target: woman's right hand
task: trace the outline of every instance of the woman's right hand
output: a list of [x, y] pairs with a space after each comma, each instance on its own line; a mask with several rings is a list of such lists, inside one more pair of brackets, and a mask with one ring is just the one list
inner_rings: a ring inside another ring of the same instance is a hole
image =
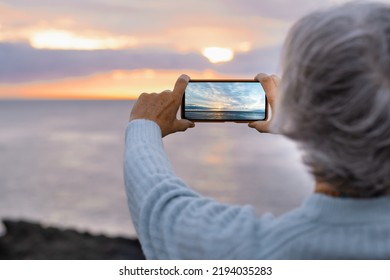
[[[270, 106], [271, 110], [271, 114], [270, 115], [268, 111], [268, 119], [264, 121], [257, 121], [249, 123], [248, 126], [257, 130], [263, 133], [269, 133], [270, 122], [272, 121], [272, 118], [275, 114], [275, 109], [276, 101], [278, 96], [278, 92], [279, 78], [275, 75], [269, 75], [262, 73], [256, 74], [255, 80], [259, 81], [264, 89], [266, 94], [267, 100]], [[271, 115], [271, 119], [270, 116]]]

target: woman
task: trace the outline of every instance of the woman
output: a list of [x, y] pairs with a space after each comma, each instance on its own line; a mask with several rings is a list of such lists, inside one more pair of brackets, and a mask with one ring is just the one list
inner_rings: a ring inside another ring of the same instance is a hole
[[179, 78], [172, 92], [166, 91], [159, 94], [142, 94], [133, 108], [126, 134], [125, 169], [125, 181], [130, 211], [146, 257], [164, 259], [358, 259], [386, 259], [390, 257], [390, 130], [390, 6], [382, 4], [360, 4], [347, 5], [310, 14], [299, 21], [291, 30], [285, 44], [282, 78], [279, 89], [276, 77], [261, 74], [256, 77], [264, 87], [275, 117], [268, 121], [248, 124], [261, 132], [271, 131], [282, 134], [296, 141], [300, 146], [304, 154], [303, 160], [316, 178], [315, 193], [306, 200], [301, 207], [277, 218], [270, 215], [256, 217], [253, 208], [227, 205], [205, 198], [190, 190], [188, 186], [174, 174], [163, 148], [161, 137], [193, 127], [193, 123], [187, 120], [177, 120], [176, 115], [185, 88], [189, 78], [184, 75]]

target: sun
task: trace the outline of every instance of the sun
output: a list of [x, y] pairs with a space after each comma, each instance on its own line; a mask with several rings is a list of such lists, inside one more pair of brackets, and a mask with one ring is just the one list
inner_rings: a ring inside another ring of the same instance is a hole
[[232, 49], [228, 48], [216, 47], [208, 47], [203, 49], [202, 54], [212, 63], [218, 63], [231, 61], [234, 57], [234, 53]]

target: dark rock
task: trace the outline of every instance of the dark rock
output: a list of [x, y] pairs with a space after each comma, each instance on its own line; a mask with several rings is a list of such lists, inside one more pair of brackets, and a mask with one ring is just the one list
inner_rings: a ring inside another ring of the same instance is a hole
[[103, 235], [95, 235], [85, 232], [78, 232], [74, 230], [62, 229], [51, 227], [44, 227], [40, 224], [23, 221], [17, 221], [3, 220], [6, 231], [4, 236], [0, 237], [0, 259], [37, 259], [44, 260], [59, 259], [63, 260], [70, 259], [88, 259], [92, 260], [101, 259], [107, 260], [112, 259], [145, 259], [139, 241], [135, 239], [129, 239], [120, 237], [114, 238], [110, 238]]

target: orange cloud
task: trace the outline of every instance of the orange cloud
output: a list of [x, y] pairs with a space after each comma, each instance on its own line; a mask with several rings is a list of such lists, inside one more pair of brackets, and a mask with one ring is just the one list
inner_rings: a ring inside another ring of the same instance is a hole
[[162, 70], [143, 69], [139, 70], [127, 71], [118, 70], [107, 73], [98, 74], [80, 78], [62, 80], [50, 82], [34, 83], [27, 83], [16, 85], [4, 85], [0, 86], [0, 98], [20, 98], [43, 99], [135, 99], [143, 92], [160, 92], [166, 89], [172, 89], [173, 86], [178, 76], [183, 73], [187, 74], [193, 78], [207, 78], [211, 79], [224, 78], [232, 78], [232, 76], [220, 74], [210, 70], [203, 71], [183, 70], [179, 72], [176, 70]]

